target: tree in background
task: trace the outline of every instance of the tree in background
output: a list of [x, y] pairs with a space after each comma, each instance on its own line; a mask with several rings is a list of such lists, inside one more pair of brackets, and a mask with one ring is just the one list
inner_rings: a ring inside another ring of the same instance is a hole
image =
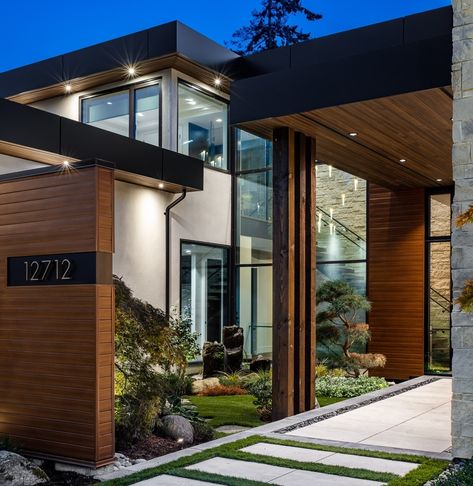
[[357, 345], [366, 345], [370, 339], [369, 324], [356, 322], [357, 312], [370, 310], [371, 306], [365, 297], [356, 293], [354, 289], [344, 281], [337, 280], [324, 282], [318, 289], [316, 294], [317, 306], [322, 309], [317, 314], [317, 340], [325, 346], [334, 355], [330, 360], [334, 366], [342, 368], [348, 373], [358, 377], [362, 370], [385, 367], [386, 359], [384, 355], [375, 353], [356, 353], [351, 349]]
[[[459, 304], [461, 309], [465, 312], [473, 313], [473, 280], [469, 280], [465, 281], [463, 290], [459, 296], [455, 301], [456, 304]], [[456, 220], [456, 227], [459, 228], [463, 227], [464, 225], [473, 223], [473, 203], [466, 211], [458, 216]]]
[[288, 46], [311, 39], [311, 33], [305, 33], [296, 25], [288, 25], [289, 17], [297, 14], [301, 14], [309, 21], [320, 20], [322, 16], [309, 10], [302, 5], [302, 0], [262, 0], [262, 4], [261, 9], [253, 11], [249, 25], [242, 27], [233, 33], [231, 41], [227, 43], [227, 46], [239, 54], [246, 55], [283, 46]]

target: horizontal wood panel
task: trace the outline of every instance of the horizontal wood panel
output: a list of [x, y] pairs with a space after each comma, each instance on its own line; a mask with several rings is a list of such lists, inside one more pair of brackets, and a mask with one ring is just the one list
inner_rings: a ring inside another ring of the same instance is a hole
[[114, 316], [113, 289], [111, 285], [67, 285], [7, 287], [6, 262], [8, 257], [75, 252], [100, 252], [110, 254], [113, 250], [113, 172], [108, 169], [93, 167], [60, 174], [48, 174], [0, 183], [0, 390], [0, 434], [6, 434], [31, 453], [66, 458], [74, 462], [96, 465], [111, 461], [113, 456], [113, 394]]
[[369, 220], [368, 235], [368, 296], [373, 308], [369, 314], [369, 321], [372, 337], [368, 350], [386, 355], [387, 361], [386, 368], [372, 373], [392, 379], [405, 379], [423, 374], [424, 370], [424, 250], [425, 242], [424, 189], [416, 189], [391, 191], [369, 183], [368, 216]]

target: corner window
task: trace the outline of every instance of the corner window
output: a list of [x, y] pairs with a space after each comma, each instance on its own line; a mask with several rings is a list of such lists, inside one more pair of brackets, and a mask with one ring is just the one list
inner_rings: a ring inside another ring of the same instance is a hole
[[228, 276], [229, 248], [182, 241], [181, 246], [180, 273], [180, 297], [181, 313], [190, 317], [192, 321], [193, 331], [199, 333], [201, 348], [205, 341], [216, 341], [221, 342], [223, 326], [228, 325]]
[[160, 87], [158, 83], [145, 86], [135, 86], [128, 89], [82, 99], [81, 114], [82, 122], [121, 135], [133, 138], [156, 146], [160, 146]]
[[178, 152], [202, 160], [207, 166], [224, 170], [228, 170], [228, 105], [224, 102], [204, 93], [197, 89], [181, 83], [178, 90]]

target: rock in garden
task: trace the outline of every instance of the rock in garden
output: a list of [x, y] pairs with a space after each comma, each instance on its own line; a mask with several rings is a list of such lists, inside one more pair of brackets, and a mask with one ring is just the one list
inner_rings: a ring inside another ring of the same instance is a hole
[[21, 455], [8, 451], [0, 451], [0, 484], [3, 486], [33, 486], [39, 484], [48, 482], [49, 479], [42, 469]]
[[181, 416], [177, 415], [166, 415], [162, 420], [162, 430], [166, 436], [177, 441], [177, 440], [182, 439], [183, 443], [188, 445], [193, 443], [194, 439], [194, 433], [193, 428], [191, 422], [187, 419]]
[[225, 350], [225, 371], [230, 373], [239, 371], [241, 369], [243, 360], [243, 347], [244, 339], [243, 328], [236, 326], [225, 326], [223, 329], [223, 342]]
[[213, 342], [205, 342], [203, 348], [202, 356], [203, 360], [203, 379], [213, 376], [217, 375], [224, 371], [224, 360], [225, 352], [223, 343]]
[[202, 392], [206, 389], [208, 388], [212, 388], [218, 385], [219, 385], [219, 379], [215, 377], [210, 377], [212, 378], [208, 378], [201, 380], [194, 380], [192, 384], [192, 393], [194, 394], [198, 394]]
[[271, 360], [268, 358], [263, 357], [262, 355], [258, 355], [256, 358], [251, 361], [250, 365], [250, 369], [252, 372], [265, 371], [270, 371], [271, 367]]

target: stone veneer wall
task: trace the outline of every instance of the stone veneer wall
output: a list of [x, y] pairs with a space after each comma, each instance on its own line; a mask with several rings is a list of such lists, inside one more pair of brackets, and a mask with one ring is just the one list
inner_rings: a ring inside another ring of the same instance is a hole
[[[454, 217], [469, 206], [473, 201], [473, 17], [473, 0], [453, 0], [454, 18], [453, 43], [452, 81], [454, 100], [453, 123], [453, 173], [455, 184], [455, 194], [453, 206]], [[452, 436], [453, 442], [453, 456], [461, 458], [470, 458], [473, 454], [473, 315], [462, 312], [455, 304], [452, 314], [453, 364]], [[473, 278], [473, 224], [457, 230], [453, 224], [452, 237], [452, 273], [454, 298], [458, 296], [465, 280]]]

